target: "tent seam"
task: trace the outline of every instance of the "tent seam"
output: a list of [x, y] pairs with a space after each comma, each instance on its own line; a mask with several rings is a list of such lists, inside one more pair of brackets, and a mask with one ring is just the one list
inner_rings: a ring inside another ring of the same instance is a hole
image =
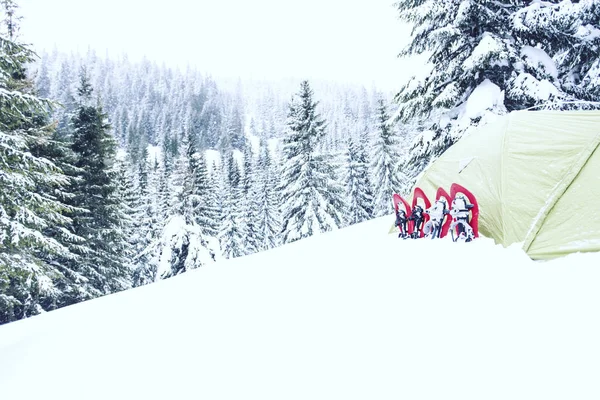
[[541, 209], [539, 214], [533, 222], [530, 229], [525, 238], [523, 249], [528, 253], [538, 233], [543, 226], [545, 221], [552, 211], [560, 198], [569, 188], [578, 177], [600, 145], [600, 131], [590, 144], [587, 152], [584, 152], [578, 162], [573, 164], [567, 173], [563, 177], [549, 196], [550, 201]]

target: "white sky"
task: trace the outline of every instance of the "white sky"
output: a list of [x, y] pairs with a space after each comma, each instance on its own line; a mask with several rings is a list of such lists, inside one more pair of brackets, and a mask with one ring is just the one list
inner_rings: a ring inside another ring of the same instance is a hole
[[97, 50], [99, 55], [117, 56], [126, 52], [132, 61], [144, 57], [162, 63], [184, 66], [188, 63], [215, 76], [326, 79], [376, 85], [381, 88], [395, 89], [412, 70], [406, 62], [398, 59], [397, 55], [407, 41], [409, 31], [398, 19], [392, 0], [306, 0], [302, 1], [270, 0], [171, 0], [167, 1], [117, 0], [90, 1], [86, 0], [20, 0], [22, 20], [21, 37], [37, 50], [57, 48], [62, 51], [86, 51], [89, 46]]

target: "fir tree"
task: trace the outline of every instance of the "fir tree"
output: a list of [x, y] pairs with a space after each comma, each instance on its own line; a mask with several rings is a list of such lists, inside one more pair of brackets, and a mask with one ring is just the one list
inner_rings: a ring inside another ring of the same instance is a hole
[[257, 227], [256, 232], [258, 250], [267, 250], [278, 246], [279, 242], [279, 234], [281, 230], [281, 224], [279, 208], [280, 204], [280, 200], [278, 194], [278, 179], [277, 166], [273, 161], [270, 155], [269, 150], [264, 140], [260, 141], [260, 150], [257, 168], [257, 178], [254, 188], [254, 195], [251, 197], [255, 199], [256, 207]]
[[72, 122], [74, 134], [72, 148], [77, 157], [76, 166], [82, 170], [80, 183], [74, 189], [74, 203], [88, 210], [88, 213], [80, 213], [74, 217], [75, 232], [86, 239], [91, 250], [78, 265], [80, 273], [87, 278], [86, 291], [92, 297], [116, 292], [131, 287], [131, 275], [126, 260], [126, 243], [121, 225], [123, 218], [122, 205], [118, 197], [116, 174], [113, 168], [116, 150], [116, 143], [101, 107], [93, 104], [92, 91], [85, 69], [80, 73], [79, 104]]
[[51, 157], [53, 127], [47, 125], [47, 111], [51, 104], [38, 98], [32, 90], [32, 82], [27, 78], [25, 66], [34, 60], [34, 53], [15, 39], [18, 28], [17, 5], [11, 0], [2, 0], [0, 5], [4, 14], [3, 28], [0, 34], [0, 117], [0, 324], [37, 314], [44, 310], [58, 307], [62, 290], [72, 286], [71, 277], [61, 271], [61, 265], [51, 262], [56, 258], [66, 259], [73, 256], [65, 242], [73, 242], [76, 237], [69, 229], [70, 221], [65, 215], [70, 209], [63, 201], [69, 180]]
[[225, 258], [234, 258], [242, 256], [246, 254], [245, 245], [245, 225], [242, 219], [243, 215], [241, 176], [237, 162], [234, 157], [233, 152], [230, 151], [224, 158], [222, 165], [222, 176], [220, 194], [223, 204], [222, 219], [219, 237], [222, 254]]
[[149, 260], [144, 251], [151, 243], [154, 236], [154, 226], [153, 221], [155, 212], [149, 184], [149, 178], [148, 153], [146, 149], [142, 154], [137, 174], [133, 173], [133, 168], [126, 159], [118, 163], [119, 167], [118, 182], [119, 192], [127, 217], [124, 231], [126, 240], [129, 245], [131, 252], [129, 258], [132, 271], [132, 286], [140, 286], [154, 281], [155, 274], [149, 264]]
[[540, 105], [552, 108], [560, 108], [564, 101], [575, 99], [562, 89], [553, 56], [568, 43], [567, 38], [573, 33], [568, 18], [557, 18], [552, 9], [561, 7], [557, 1], [535, 2], [501, 0], [497, 1], [478, 0], [460, 1], [430, 0], [402, 0], [397, 3], [400, 19], [413, 25], [412, 40], [402, 52], [401, 56], [428, 55], [428, 65], [421, 74], [410, 79], [397, 94], [395, 99], [399, 106], [397, 118], [404, 123], [411, 123], [422, 132], [415, 140], [405, 165], [412, 170], [406, 171], [412, 180], [430, 161], [435, 159], [468, 131], [478, 125], [492, 121], [496, 115]]
[[392, 202], [392, 195], [400, 189], [399, 174], [398, 167], [400, 160], [398, 149], [398, 139], [390, 122], [385, 103], [383, 99], [379, 99], [377, 119], [377, 132], [372, 147], [372, 161], [373, 181], [377, 183], [377, 187], [374, 196], [374, 210], [375, 216], [382, 216], [391, 213], [393, 209]]
[[319, 147], [325, 135], [326, 123], [316, 111], [317, 103], [313, 101], [313, 93], [307, 81], [302, 81], [300, 90], [290, 104], [289, 109], [287, 127], [287, 134], [284, 140], [284, 150], [282, 172], [282, 192], [283, 212], [282, 239], [285, 244], [291, 242], [340, 227], [341, 223], [340, 213], [343, 209], [342, 188], [336, 181], [335, 172], [326, 155], [319, 152]]
[[191, 157], [194, 153], [189, 141], [190, 133], [188, 132], [183, 134], [183, 140], [177, 160], [170, 185], [175, 193], [175, 198], [163, 229], [161, 233], [144, 252], [144, 256], [149, 258], [150, 261], [146, 269], [155, 275], [154, 279], [166, 279], [213, 262], [217, 259], [218, 244], [206, 235], [197, 221], [198, 198], [195, 185], [198, 183], [194, 176], [194, 166], [198, 161]]
[[137, 221], [136, 209], [140, 201], [140, 195], [144, 196], [140, 191], [136, 190], [134, 179], [134, 175], [129, 164], [126, 159], [118, 159], [115, 164], [115, 177], [117, 189], [115, 193], [119, 206], [122, 217], [120, 221], [120, 228], [123, 233], [123, 237], [125, 244], [122, 255], [127, 261], [129, 268], [133, 269], [133, 264], [130, 260], [136, 255], [140, 248], [139, 243], [141, 241], [140, 232], [136, 223]]
[[188, 158], [190, 179], [189, 186], [189, 199], [193, 212], [193, 216], [196, 222], [207, 236], [216, 237], [218, 233], [220, 216], [218, 208], [215, 205], [215, 188], [210, 185], [206, 160], [204, 153], [199, 148], [197, 139], [188, 131], [186, 154]]
[[[540, 3], [536, 11], [531, 4], [521, 15], [520, 21], [524, 23], [523, 27], [529, 27], [528, 21], [534, 20], [546, 22], [537, 31], [547, 40], [550, 35], [561, 34], [561, 47], [554, 58], [557, 62], [561, 81], [565, 90], [578, 99], [595, 102], [600, 102], [600, 22], [600, 4], [596, 1], [579, 1], [574, 4], [563, 2], [556, 4]], [[588, 108], [585, 104], [579, 103], [579, 108]], [[531, 18], [534, 11], [540, 18]]]
[[257, 198], [255, 195], [255, 188], [257, 184], [256, 179], [252, 148], [249, 143], [245, 146], [244, 153], [244, 161], [243, 178], [241, 184], [241, 196], [242, 214], [240, 218], [245, 228], [245, 244], [246, 254], [251, 254], [259, 251], [259, 245], [257, 227], [258, 220], [257, 211]]
[[373, 217], [373, 195], [369, 175], [369, 166], [367, 162], [367, 158], [365, 144], [362, 140], [356, 140], [350, 139], [348, 144], [347, 157], [346, 190], [348, 200], [345, 215], [348, 226], [354, 224], [369, 220]]

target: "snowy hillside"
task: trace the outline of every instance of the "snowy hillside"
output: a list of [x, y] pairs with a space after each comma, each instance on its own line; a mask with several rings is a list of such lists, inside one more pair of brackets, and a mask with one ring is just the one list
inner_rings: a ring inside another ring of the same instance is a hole
[[2, 399], [361, 399], [582, 399], [599, 398], [600, 324], [596, 313], [600, 299], [600, 254], [578, 254], [550, 262], [533, 262], [516, 248], [504, 249], [483, 238], [473, 243], [455, 244], [449, 241], [403, 241], [387, 233], [394, 218], [388, 216], [238, 259], [224, 261], [163, 281], [0, 326], [0, 391]]

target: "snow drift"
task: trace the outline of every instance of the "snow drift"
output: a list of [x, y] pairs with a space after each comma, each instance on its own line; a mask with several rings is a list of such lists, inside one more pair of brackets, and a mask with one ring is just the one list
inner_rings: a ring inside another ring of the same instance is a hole
[[600, 253], [575, 254], [549, 262], [534, 262], [516, 246], [506, 249], [486, 239], [460, 244], [445, 240], [401, 240], [387, 233], [394, 216], [388, 216], [249, 256], [213, 264], [164, 281], [79, 304], [0, 327], [0, 392], [3, 399], [251, 399], [508, 399], [599, 398], [597, 378], [600, 374], [600, 326], [597, 315]]

